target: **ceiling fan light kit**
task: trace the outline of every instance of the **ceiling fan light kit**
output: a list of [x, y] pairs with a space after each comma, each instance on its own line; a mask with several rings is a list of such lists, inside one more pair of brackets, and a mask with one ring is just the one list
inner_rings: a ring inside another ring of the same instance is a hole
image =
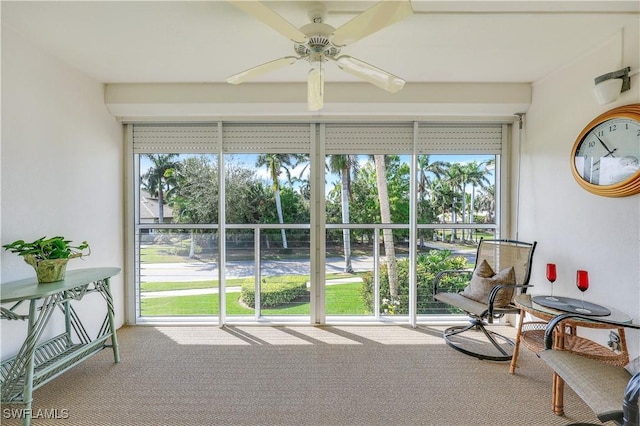
[[342, 48], [410, 16], [413, 12], [410, 0], [402, 1], [381, 1], [336, 29], [323, 21], [327, 11], [321, 3], [312, 3], [309, 12], [311, 22], [298, 29], [282, 17], [259, 1], [230, 1], [234, 5], [254, 17], [294, 42], [294, 51], [299, 56], [288, 56], [265, 63], [233, 75], [227, 78], [228, 83], [239, 84], [257, 77], [268, 72], [272, 72], [301, 60], [306, 60], [312, 65], [307, 78], [307, 102], [309, 111], [317, 111], [323, 108], [324, 88], [324, 64], [329, 61], [335, 62], [340, 69], [391, 93], [397, 92], [403, 88], [405, 81], [395, 75], [348, 55], [338, 56]]

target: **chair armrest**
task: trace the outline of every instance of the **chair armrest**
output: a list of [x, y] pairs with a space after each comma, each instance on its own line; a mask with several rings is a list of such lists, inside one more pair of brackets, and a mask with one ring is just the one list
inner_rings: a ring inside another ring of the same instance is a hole
[[443, 277], [448, 276], [456, 276], [468, 275], [470, 278], [474, 270], [470, 269], [465, 269], [461, 270], [445, 270], [438, 272], [434, 278], [433, 283], [434, 283], [433, 288], [433, 295], [437, 294], [441, 288], [439, 285]]
[[557, 316], [550, 321], [549, 321], [546, 327], [544, 339], [545, 349], [553, 349], [553, 331], [559, 323], [569, 318], [576, 318], [610, 325], [622, 328], [622, 327], [640, 330], [640, 325], [608, 320], [602, 317], [587, 316], [575, 313], [568, 313]]
[[488, 308], [489, 306], [488, 313], [490, 319], [493, 315], [494, 307], [494, 303], [496, 298], [499, 291], [505, 288], [513, 288], [515, 291], [515, 288], [526, 288], [533, 287], [533, 285], [523, 284], [500, 284], [493, 287], [488, 296]]
[[629, 381], [625, 390], [625, 395], [623, 403], [624, 425], [636, 425], [640, 424], [640, 418], [638, 402], [640, 395], [640, 373], [636, 373]]

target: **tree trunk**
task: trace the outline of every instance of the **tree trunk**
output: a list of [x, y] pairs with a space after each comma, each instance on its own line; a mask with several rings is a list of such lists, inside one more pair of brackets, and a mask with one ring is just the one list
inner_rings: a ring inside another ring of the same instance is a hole
[[[375, 155], [374, 157], [376, 172], [376, 177], [380, 206], [381, 220], [383, 224], [391, 224], [391, 218], [388, 193], [386, 177], [386, 168], [383, 155]], [[385, 254], [387, 266], [390, 295], [392, 299], [397, 300], [398, 292], [398, 284], [397, 267], [392, 229], [383, 229], [383, 239], [385, 250]]]
[[195, 234], [194, 230], [191, 230], [191, 241], [190, 245], [189, 258], [191, 258], [191, 259], [195, 257], [195, 238], [196, 234]]
[[[456, 207], [455, 200], [455, 195], [454, 195], [452, 203], [452, 208], [451, 221], [454, 225], [457, 221]], [[457, 240], [457, 232], [456, 228], [452, 228], [451, 231], [450, 242], [453, 243]]]
[[158, 189], [158, 223], [163, 223], [164, 209], [163, 210], [164, 201], [164, 197], [162, 185], [160, 182]]
[[[475, 201], [474, 203], [475, 197], [476, 187], [474, 184], [472, 187], [472, 193], [470, 203], [469, 223], [473, 224], [475, 221], [474, 212], [475, 214]], [[473, 228], [469, 228], [469, 240], [473, 240]]]
[[[462, 187], [462, 210], [461, 215], [463, 224], [466, 219], [467, 204], [466, 189], [464, 185]], [[464, 243], [465, 237], [465, 231], [461, 229], [461, 237]]]
[[[347, 175], [348, 171], [343, 170], [341, 173], [341, 192], [342, 214], [342, 224], [349, 224], [349, 210], [348, 187], [348, 177]], [[351, 230], [347, 228], [343, 228], [343, 241], [345, 265], [344, 270], [345, 273], [353, 273], [353, 269], [351, 261], [350, 231]]]
[[[275, 189], [275, 195], [276, 205], [279, 222], [281, 224], [285, 223], [284, 222], [282, 209], [279, 189]], [[283, 227], [281, 230], [283, 248], [287, 250], [288, 247], [285, 230]]]

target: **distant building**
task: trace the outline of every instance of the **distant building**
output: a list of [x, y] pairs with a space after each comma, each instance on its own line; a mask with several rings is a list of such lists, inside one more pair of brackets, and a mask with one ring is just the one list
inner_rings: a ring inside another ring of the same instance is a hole
[[[159, 206], [157, 198], [152, 198], [148, 192], [140, 191], [140, 223], [142, 224], [159, 223]], [[173, 219], [173, 211], [166, 203], [163, 208], [163, 223], [171, 223]]]

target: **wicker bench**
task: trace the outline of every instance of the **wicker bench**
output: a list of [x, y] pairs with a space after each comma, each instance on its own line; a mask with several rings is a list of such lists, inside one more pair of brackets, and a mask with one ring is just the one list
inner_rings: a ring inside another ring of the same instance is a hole
[[623, 367], [612, 365], [571, 352], [553, 348], [553, 331], [563, 321], [569, 318], [576, 317], [593, 321], [627, 328], [640, 329], [638, 325], [608, 321], [599, 317], [587, 317], [576, 314], [563, 314], [550, 321], [545, 332], [545, 350], [538, 353], [539, 357], [545, 361], [575, 392], [592, 410], [601, 422], [612, 421], [619, 425], [640, 425], [638, 399], [640, 395], [640, 373], [633, 375]]

